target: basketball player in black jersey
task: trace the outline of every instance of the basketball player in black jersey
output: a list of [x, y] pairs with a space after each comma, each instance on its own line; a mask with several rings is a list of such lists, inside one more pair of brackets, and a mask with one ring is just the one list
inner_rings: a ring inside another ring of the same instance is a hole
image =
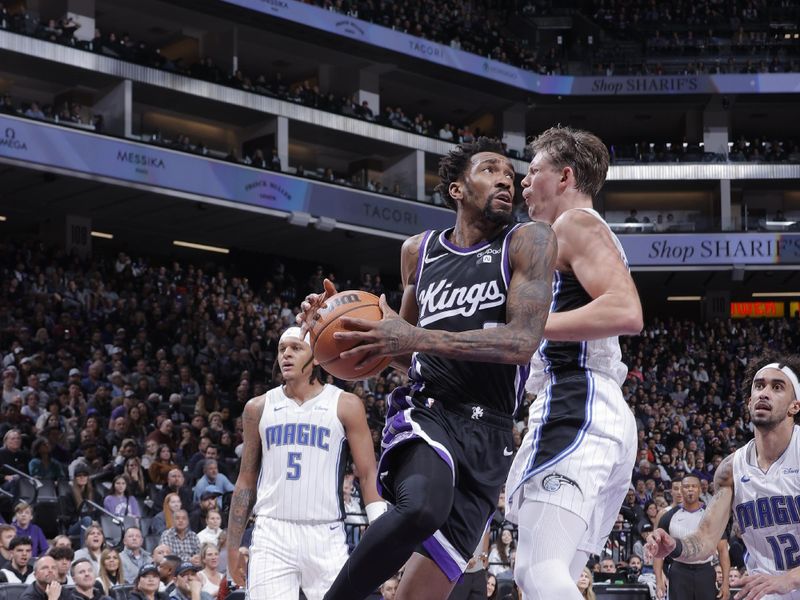
[[[521, 398], [529, 360], [541, 338], [552, 295], [553, 267], [557, 249], [550, 226], [542, 223], [512, 224], [515, 173], [499, 144], [483, 137], [473, 143], [461, 144], [443, 158], [440, 165], [441, 191], [456, 212], [455, 227], [441, 232], [429, 231], [406, 240], [400, 256], [404, 293], [399, 315], [381, 300], [384, 317], [379, 323], [347, 318], [348, 331], [335, 334], [339, 339], [361, 343], [341, 356], [360, 356], [363, 362], [376, 355], [394, 355], [393, 367], [408, 371], [412, 385], [393, 391], [383, 434], [378, 486], [394, 507], [370, 526], [327, 594], [327, 600], [361, 600], [406, 563], [406, 569], [398, 591], [397, 600], [445, 600], [466, 567], [496, 507], [512, 456], [512, 416]], [[310, 321], [334, 288], [326, 281], [326, 292], [307, 297], [299, 322]]]

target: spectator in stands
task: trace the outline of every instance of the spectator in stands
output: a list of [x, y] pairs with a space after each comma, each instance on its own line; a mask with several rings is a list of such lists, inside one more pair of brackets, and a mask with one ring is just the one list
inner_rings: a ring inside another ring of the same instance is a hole
[[10, 563], [12, 555], [10, 548], [11, 541], [17, 535], [15, 526], [2, 523], [4, 524], [0, 524], [0, 569], [7, 567]]
[[199, 504], [195, 504], [190, 512], [190, 525], [193, 531], [199, 532], [208, 526], [207, 519], [208, 512], [214, 509], [218, 509], [218, 498], [222, 495], [220, 490], [215, 486], [210, 486], [202, 493]]
[[52, 557], [47, 556], [43, 556], [36, 561], [34, 568], [34, 581], [30, 583], [28, 587], [19, 598], [19, 600], [68, 600], [70, 594], [66, 591], [56, 579], [56, 567], [55, 562]]
[[71, 485], [71, 493], [66, 494], [63, 498], [66, 515], [71, 517], [72, 520], [68, 526], [67, 534], [72, 535], [83, 535], [82, 527], [87, 527], [91, 522], [91, 518], [87, 515], [82, 515], [82, 509], [85, 501], [90, 501], [95, 502], [94, 488], [89, 479], [89, 469], [84, 463], [80, 463], [74, 467], [74, 478]]
[[182, 508], [174, 514], [174, 522], [173, 527], [164, 531], [161, 537], [161, 543], [166, 544], [170, 549], [171, 553], [180, 557], [181, 561], [190, 561], [195, 555], [199, 554], [200, 546], [197, 534], [189, 529], [189, 523], [188, 512]]
[[182, 506], [187, 507], [192, 506], [193, 500], [193, 496], [192, 489], [186, 484], [184, 475], [181, 469], [177, 468], [172, 468], [167, 475], [167, 485], [162, 489], [160, 494], [153, 498], [154, 504], [158, 506], [163, 506], [166, 496], [171, 493], [177, 493], [180, 497]]
[[[164, 444], [158, 447], [156, 456], [151, 463], [148, 472], [151, 483], [158, 485], [164, 485], [168, 483], [168, 478], [170, 471], [179, 467], [175, 463], [172, 450], [168, 445]], [[155, 443], [152, 439], [149, 443]]]
[[175, 575], [175, 586], [170, 596], [170, 600], [211, 600], [215, 597], [202, 590], [202, 585], [197, 575], [199, 568], [190, 562], [183, 562], [176, 568]]
[[144, 472], [141, 466], [141, 462], [138, 456], [134, 456], [126, 458], [123, 469], [123, 475], [128, 486], [127, 488], [129, 495], [138, 498], [145, 499], [147, 492], [147, 483]]
[[39, 437], [34, 442], [32, 446], [32, 453], [33, 457], [29, 463], [29, 472], [31, 476], [41, 479], [46, 479], [55, 481], [66, 477], [66, 469], [61, 463], [51, 457], [51, 448], [50, 444], [46, 438]]
[[[397, 589], [399, 585], [399, 579], [396, 577], [392, 577], [386, 581], [380, 586], [381, 600], [395, 600]], [[487, 584], [487, 598], [491, 598], [494, 597], [488, 594], [488, 582]], [[494, 579], [494, 576], [489, 575], [490, 578]], [[495, 581], [495, 587], [496, 585], [496, 579]]]
[[[171, 554], [166, 554], [158, 564], [158, 569], [160, 581], [159, 590], [167, 597], [171, 595], [175, 588], [175, 573], [177, 568], [182, 562], [179, 556]], [[154, 557], [156, 553], [154, 549]]]
[[[216, 460], [206, 458], [203, 469], [204, 475], [197, 482], [194, 489], [194, 502], [199, 501], [207, 487], [213, 486], [219, 490], [222, 494], [232, 492], [234, 487], [228, 478], [223, 474], [219, 472], [218, 464]], [[221, 502], [218, 501], [218, 506], [221, 506]]]
[[152, 563], [141, 568], [134, 583], [134, 588], [129, 597], [132, 600], [163, 600], [165, 597], [158, 591], [160, 582], [158, 568]]
[[33, 516], [33, 509], [27, 502], [19, 502], [15, 507], [15, 517], [14, 524], [16, 528], [18, 536], [25, 536], [30, 538], [32, 542], [32, 557], [37, 558], [45, 554], [49, 547], [47, 540], [42, 530], [39, 526], [32, 522]]
[[56, 580], [62, 585], [72, 585], [73, 581], [71, 576], [70, 569], [71, 564], [74, 557], [74, 552], [71, 547], [55, 546], [55, 545], [48, 550], [47, 555], [53, 558], [56, 564], [56, 569], [57, 575]]
[[141, 514], [137, 499], [128, 493], [128, 483], [125, 475], [119, 475], [114, 478], [111, 493], [104, 500], [103, 505], [106, 511], [120, 517], [129, 516], [140, 517]]
[[119, 554], [115, 548], [107, 548], [102, 551], [99, 563], [99, 570], [97, 578], [94, 585], [96, 589], [105, 595], [109, 595], [112, 587], [126, 583], [123, 571], [122, 564]]
[[493, 544], [489, 553], [489, 564], [488, 571], [495, 576], [507, 570], [510, 563], [510, 552], [515, 549], [515, 543], [513, 537], [513, 526], [508, 525], [503, 528], [499, 539]]
[[8, 545], [11, 552], [10, 564], [0, 570], [0, 583], [21, 583], [28, 584], [34, 581], [34, 572], [33, 567], [29, 564], [32, 552], [32, 542], [29, 536], [15, 536]]
[[200, 556], [200, 561], [202, 568], [197, 574], [202, 586], [202, 591], [207, 593], [214, 598], [218, 595], [219, 589], [223, 576], [219, 571], [219, 551], [216, 545], [210, 544], [205, 544], [201, 547]]
[[88, 559], [94, 568], [95, 576], [99, 575], [100, 564], [100, 560], [105, 539], [101, 526], [94, 521], [90, 526], [86, 528], [85, 533], [84, 547], [78, 550], [75, 554], [75, 560], [82, 558]]
[[134, 581], [139, 570], [146, 564], [153, 562], [152, 556], [142, 548], [143, 542], [143, 538], [142, 531], [137, 527], [128, 527], [123, 537], [123, 549], [120, 554], [120, 558], [122, 565], [125, 583], [132, 584]]
[[[209, 443], [205, 448], [202, 459], [197, 460], [192, 471], [192, 477], [196, 480], [201, 479], [204, 474], [206, 461], [211, 460], [217, 461], [217, 467], [220, 472], [227, 477], [227, 471], [224, 465], [221, 465], [219, 461], [219, 447], [213, 443]], [[204, 428], [207, 432], [207, 438], [211, 441], [212, 435], [210, 428]], [[214, 415], [218, 415], [221, 413], [211, 413]]]
[[[205, 528], [198, 532], [198, 538], [201, 544], [211, 544], [218, 546], [219, 538], [223, 531], [221, 527], [222, 519], [220, 511], [214, 507], [207, 511], [205, 517]], [[190, 524], [191, 522], [191, 514], [190, 516]]]
[[[0, 464], [7, 465], [27, 474], [30, 460], [30, 456], [27, 451], [22, 448], [22, 436], [19, 429], [9, 429], [5, 434], [3, 438], [3, 446], [0, 450]], [[13, 482], [17, 480], [18, 475], [12, 473], [3, 475], [6, 482]], [[4, 485], [4, 489], [10, 489]]]
[[155, 440], [160, 446], [165, 444], [174, 449], [174, 441], [172, 436], [173, 432], [173, 422], [169, 419], [164, 419], [156, 430], [150, 433], [144, 441]]
[[593, 576], [588, 567], [584, 567], [577, 582], [577, 586], [583, 598], [587, 600], [595, 600], [596, 596], [593, 590]]
[[79, 559], [72, 564], [70, 570], [75, 587], [72, 593], [70, 600], [110, 600], [109, 596], [101, 592], [95, 585], [95, 578], [91, 562], [87, 559]]
[[[162, 532], [173, 527], [174, 517], [175, 512], [181, 509], [183, 505], [179, 494], [174, 493], [168, 493], [163, 502], [161, 511], [154, 516], [151, 525], [151, 531], [156, 532]], [[191, 506], [191, 503], [187, 505]]]

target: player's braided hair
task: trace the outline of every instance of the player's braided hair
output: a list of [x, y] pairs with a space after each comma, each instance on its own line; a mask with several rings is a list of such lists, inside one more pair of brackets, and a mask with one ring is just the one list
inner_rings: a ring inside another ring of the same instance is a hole
[[[745, 377], [743, 381], [743, 397], [746, 403], [749, 402], [753, 380], [757, 372], [765, 366], [772, 363], [776, 363], [781, 367], [787, 366], [800, 378], [800, 355], [780, 355], [774, 352], [768, 351], [750, 361], [745, 372]], [[800, 424], [800, 412], [795, 417], [795, 423]]]
[[504, 155], [504, 149], [502, 143], [496, 139], [482, 136], [471, 142], [466, 142], [459, 144], [440, 160], [438, 173], [441, 181], [435, 188], [442, 196], [447, 206], [452, 209], [456, 208], [455, 200], [450, 196], [449, 190], [450, 184], [461, 179], [466, 171], [472, 156], [482, 152], [493, 152]]

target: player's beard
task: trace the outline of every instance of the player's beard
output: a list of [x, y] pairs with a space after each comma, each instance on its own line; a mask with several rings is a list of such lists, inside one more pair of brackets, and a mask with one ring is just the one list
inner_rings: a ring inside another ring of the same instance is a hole
[[512, 223], [514, 219], [513, 210], [506, 211], [502, 210], [496, 210], [492, 208], [492, 201], [495, 194], [493, 193], [487, 197], [483, 212], [483, 216], [490, 222], [501, 225], [508, 225]]

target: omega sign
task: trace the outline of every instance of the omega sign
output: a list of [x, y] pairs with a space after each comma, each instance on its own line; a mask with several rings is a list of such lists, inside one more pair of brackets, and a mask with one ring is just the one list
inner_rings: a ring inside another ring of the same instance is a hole
[[0, 147], [7, 147], [14, 150], [27, 151], [27, 146], [25, 142], [17, 138], [15, 129], [11, 127], [5, 127], [3, 138], [0, 138]]

